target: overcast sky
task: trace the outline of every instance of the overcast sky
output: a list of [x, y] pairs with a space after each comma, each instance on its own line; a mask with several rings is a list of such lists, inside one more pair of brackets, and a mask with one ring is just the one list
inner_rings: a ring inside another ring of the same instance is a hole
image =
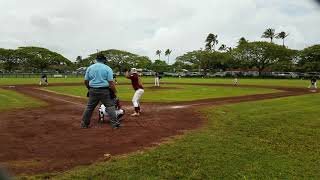
[[[120, 49], [148, 56], [152, 59], [156, 59], [155, 51], [159, 49], [163, 51], [168, 48], [172, 50], [172, 56], [175, 57], [189, 51], [204, 47], [204, 41], [208, 33], [218, 34], [219, 43], [223, 43], [229, 46], [235, 46], [239, 38], [243, 36], [251, 41], [259, 40], [263, 31], [267, 28], [275, 28], [277, 32], [284, 31], [291, 33], [286, 42], [290, 48], [301, 49], [314, 44], [320, 44], [320, 6], [311, 0], [183, 0], [58, 0], [0, 0], [0, 48], [16, 48], [20, 46], [41, 46], [62, 54], [73, 61], [78, 55], [85, 57], [97, 50]], [[280, 40], [275, 42], [281, 44]]]

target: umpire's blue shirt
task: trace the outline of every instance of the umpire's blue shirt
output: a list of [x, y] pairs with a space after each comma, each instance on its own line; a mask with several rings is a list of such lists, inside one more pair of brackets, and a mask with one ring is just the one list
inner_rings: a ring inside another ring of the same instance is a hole
[[103, 63], [98, 62], [88, 67], [85, 74], [85, 80], [88, 80], [89, 82], [89, 86], [94, 88], [109, 87], [109, 85], [108, 81], [113, 81], [113, 72], [111, 68]]

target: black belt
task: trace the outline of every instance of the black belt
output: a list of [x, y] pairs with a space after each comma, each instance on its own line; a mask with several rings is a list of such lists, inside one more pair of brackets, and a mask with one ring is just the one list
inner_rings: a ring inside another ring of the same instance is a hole
[[89, 87], [92, 89], [109, 89], [109, 87]]

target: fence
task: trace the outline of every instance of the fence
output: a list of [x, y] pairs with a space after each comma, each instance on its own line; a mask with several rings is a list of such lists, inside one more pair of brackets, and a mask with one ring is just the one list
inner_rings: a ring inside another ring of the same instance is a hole
[[[40, 78], [42, 75], [42, 73], [0, 73], [0, 78]], [[76, 78], [80, 77], [79, 78], [84, 76], [84, 73], [63, 73], [59, 74], [53, 73], [46, 73], [47, 77], [50, 78]]]

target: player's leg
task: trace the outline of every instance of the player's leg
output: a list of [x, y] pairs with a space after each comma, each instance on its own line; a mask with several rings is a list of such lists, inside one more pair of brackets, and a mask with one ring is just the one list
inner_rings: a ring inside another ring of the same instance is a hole
[[139, 112], [140, 106], [139, 102], [142, 95], [144, 91], [143, 89], [140, 89], [136, 90], [136, 91], [133, 97], [132, 102], [134, 107], [135, 113], [132, 114], [132, 116], [138, 116], [140, 111]]
[[131, 115], [133, 116], [138, 116], [140, 113], [140, 101], [142, 94], [143, 96], [144, 91], [143, 89], [140, 89], [136, 90], [136, 91], [132, 100], [135, 111], [136, 112]]
[[99, 102], [99, 98], [96, 93], [94, 89], [90, 89], [89, 92], [90, 96], [89, 94], [89, 99], [87, 105], [83, 114], [81, 125], [82, 128], [88, 128], [88, 127], [90, 124], [91, 119], [92, 115], [93, 112], [95, 108], [98, 104]]
[[125, 114], [125, 110], [121, 109], [117, 110], [116, 111], [116, 115], [118, 120], [120, 121], [121, 117]]
[[138, 90], [136, 90], [132, 99], [132, 101], [135, 113], [134, 111], [133, 115], [132, 113], [131, 116], [135, 116], [139, 115], [138, 105], [139, 107], [138, 100]]
[[102, 105], [103, 103], [106, 108], [106, 112], [109, 116], [110, 120], [110, 123], [113, 128], [116, 128], [120, 126], [120, 122], [118, 120], [116, 116], [115, 107], [115, 105], [113, 99], [110, 98], [110, 91], [103, 91], [101, 95], [101, 99]]
[[317, 82], [314, 83], [314, 88], [317, 89]]
[[104, 118], [107, 113], [106, 113], [105, 109], [106, 109], [104, 105], [102, 103], [101, 106], [100, 106], [98, 111], [99, 117], [99, 118], [98, 122], [103, 123], [104, 122]]

